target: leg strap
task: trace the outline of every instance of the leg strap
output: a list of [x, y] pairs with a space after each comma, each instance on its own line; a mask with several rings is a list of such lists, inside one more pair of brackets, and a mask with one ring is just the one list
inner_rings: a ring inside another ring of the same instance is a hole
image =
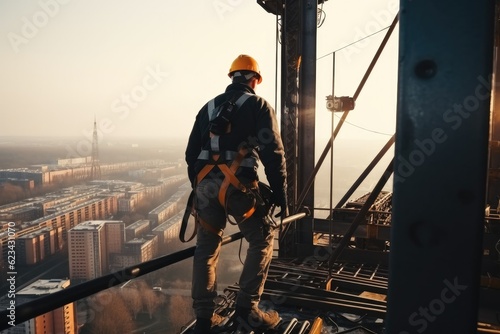
[[206, 222], [198, 216], [196, 220], [197, 224], [198, 224], [205, 229], [210, 232], [219, 236], [220, 237], [222, 237], [223, 233], [223, 230], [221, 229], [218, 230]]

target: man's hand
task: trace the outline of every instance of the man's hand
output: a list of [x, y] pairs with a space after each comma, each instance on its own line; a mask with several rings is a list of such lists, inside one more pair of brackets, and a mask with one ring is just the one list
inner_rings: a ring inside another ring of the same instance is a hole
[[286, 218], [284, 217], [288, 216], [288, 209], [285, 205], [284, 209], [280, 205], [280, 211], [275, 215], [273, 216], [276, 218]]
[[273, 216], [276, 218], [283, 218], [287, 216], [288, 216], [288, 209], [286, 197], [284, 195], [277, 198], [273, 192], [273, 196], [272, 201], [276, 206], [276, 207], [280, 207], [280, 211], [275, 215]]

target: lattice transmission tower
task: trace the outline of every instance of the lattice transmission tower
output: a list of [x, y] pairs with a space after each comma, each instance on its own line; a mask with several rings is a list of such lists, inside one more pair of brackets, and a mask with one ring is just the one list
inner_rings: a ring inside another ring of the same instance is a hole
[[99, 160], [98, 147], [98, 140], [97, 129], [96, 120], [94, 117], [94, 122], [93, 137], [92, 146], [91, 165], [90, 176], [91, 180], [96, 180], [101, 178], [101, 173]]

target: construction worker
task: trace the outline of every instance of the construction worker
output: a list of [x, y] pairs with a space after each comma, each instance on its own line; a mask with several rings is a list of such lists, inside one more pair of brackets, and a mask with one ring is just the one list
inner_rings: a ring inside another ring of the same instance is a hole
[[[287, 215], [286, 184], [286, 170], [283, 144], [280, 136], [274, 109], [266, 100], [255, 94], [256, 87], [262, 80], [258, 63], [249, 55], [239, 55], [232, 63], [228, 74], [232, 81], [225, 91], [203, 106], [197, 115], [189, 139], [185, 153], [189, 177], [194, 188], [194, 209], [198, 224], [196, 248], [193, 260], [192, 292], [193, 306], [197, 320], [194, 333], [210, 333], [210, 328], [221, 321], [221, 317], [214, 313], [214, 299], [217, 295], [216, 272], [223, 232], [229, 217], [233, 218], [249, 245], [240, 278], [233, 325], [243, 328], [264, 329], [274, 328], [280, 320], [278, 313], [273, 310], [261, 310], [259, 305], [272, 256], [274, 234], [268, 223], [266, 214], [255, 210], [255, 194], [259, 191], [257, 171], [259, 160], [264, 165], [266, 177], [272, 190], [272, 201], [277, 207], [275, 217]], [[219, 106], [226, 106], [231, 99], [235, 107], [228, 117], [222, 117], [216, 113], [225, 113]]]

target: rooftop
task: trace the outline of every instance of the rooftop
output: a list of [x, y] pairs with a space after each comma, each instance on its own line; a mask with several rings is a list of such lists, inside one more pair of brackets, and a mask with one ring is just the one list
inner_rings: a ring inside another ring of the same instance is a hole
[[50, 294], [67, 288], [70, 284], [70, 279], [40, 279], [17, 292], [18, 295], [29, 296], [38, 296]]
[[96, 230], [98, 229], [106, 223], [120, 223], [123, 221], [103, 220], [92, 220], [90, 221], [86, 221], [79, 224], [72, 228], [71, 231], [79, 231], [92, 230]]

